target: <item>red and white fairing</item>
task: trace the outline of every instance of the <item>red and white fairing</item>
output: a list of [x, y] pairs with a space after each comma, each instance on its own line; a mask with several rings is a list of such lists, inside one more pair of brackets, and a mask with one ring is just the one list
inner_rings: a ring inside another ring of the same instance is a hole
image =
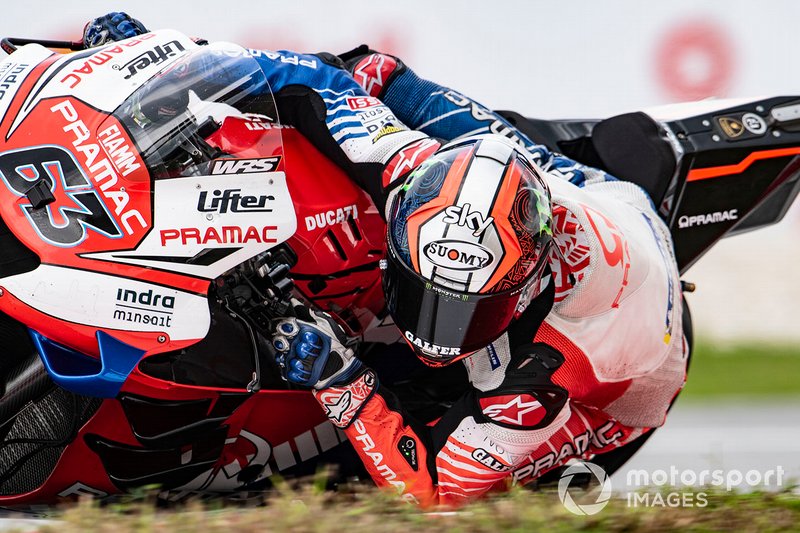
[[[142, 155], [150, 144], [120, 112], [140, 87], [197, 53], [217, 50], [234, 57], [249, 57], [250, 51], [229, 45], [198, 48], [189, 38], [168, 29], [79, 53], [60, 55], [36, 45], [24, 46], [0, 64], [0, 216], [14, 237], [41, 259], [37, 267], [0, 276], [0, 310], [58, 344], [97, 357], [99, 330], [146, 353], [143, 358], [188, 347], [206, 337], [211, 323], [207, 292], [213, 280], [236, 265], [286, 241], [298, 257], [291, 273], [298, 291], [323, 309], [331, 310], [355, 335], [376, 328], [383, 306], [378, 261], [383, 254], [384, 223], [367, 195], [297, 132], [276, 122], [274, 116], [241, 113], [223, 101], [205, 102], [192, 95], [188, 110], [200, 122], [211, 115], [222, 126], [205, 140], [226, 155], [185, 175], [153, 175]], [[239, 476], [241, 470], [264, 467], [257, 479], [302, 466], [346, 440], [330, 425], [309, 393], [266, 389], [250, 395], [242, 388], [196, 385], [156, 378], [136, 367], [115, 399], [107, 399], [67, 446], [46, 482], [28, 494], [0, 495], [0, 506], [56, 501], [82, 494], [108, 495], [125, 489], [119, 478], [158, 468], [149, 464], [130, 469], [127, 458], [115, 462], [102, 452], [116, 445], [133, 454], [150, 450], [141, 430], [180, 435], [198, 422], [224, 424], [220, 456], [182, 486], [187, 490], [234, 490], [250, 479]], [[177, 468], [190, 467], [204, 452], [205, 439], [187, 440]], [[145, 399], [159, 416], [144, 416], [138, 428], [128, 403], [133, 398]], [[39, 182], [39, 192], [54, 199], [42, 206], [28, 189]], [[204, 405], [208, 408], [187, 418], [184, 406]]]
[[[96, 50], [62, 56], [36, 45], [25, 46], [7, 61], [25, 69], [12, 87], [0, 96], [2, 153], [0, 159], [4, 187], [0, 187], [0, 215], [18, 239], [41, 258], [41, 265], [34, 270], [2, 279], [4, 296], [0, 301], [0, 309], [57, 342], [91, 354], [97, 354], [96, 330], [103, 330], [117, 338], [146, 351], [171, 348], [193, 342], [205, 335], [209, 321], [204, 281], [139, 269], [119, 268], [88, 258], [88, 254], [136, 248], [152, 227], [153, 188], [146, 166], [124, 128], [110, 114], [155, 73], [197, 45], [174, 31], [144, 36]], [[44, 179], [55, 201], [34, 210], [25, 189]], [[132, 306], [140, 320], [127, 320], [123, 305]], [[168, 53], [145, 64], [142, 59], [159, 49]], [[137, 66], [134, 76], [124, 79], [131, 66]], [[110, 84], [110, 78], [123, 78], [122, 83]], [[158, 305], [152, 305], [156, 294], [160, 296]], [[160, 343], [158, 337], [170, 339]]]
[[[127, 343], [152, 353], [179, 348], [205, 337], [210, 321], [206, 295], [208, 282], [247, 259], [291, 238], [297, 227], [295, 210], [283, 170], [280, 129], [262, 127], [237, 148], [246, 156], [262, 156], [262, 164], [230, 170], [223, 161], [209, 168], [210, 174], [153, 180], [140, 154], [141, 148], [112, 113], [149, 79], [198, 48], [191, 40], [174, 31], [163, 31], [77, 54], [59, 56], [35, 45], [22, 48], [2, 71], [17, 71], [16, 85], [6, 90], [0, 98], [5, 117], [0, 130], [4, 140], [0, 163], [5, 187], [0, 187], [0, 213], [14, 234], [41, 258], [42, 264], [34, 270], [3, 279], [6, 297], [0, 301], [0, 309], [25, 323], [34, 323], [40, 332], [55, 341], [89, 353], [97, 353], [95, 334], [100, 329]], [[252, 119], [219, 102], [201, 102], [194, 98], [189, 108], [199, 121], [208, 116], [222, 119], [234, 134]], [[43, 178], [55, 200], [43, 207], [33, 208], [26, 190]], [[217, 260], [191, 261], [201, 255], [222, 250]]]

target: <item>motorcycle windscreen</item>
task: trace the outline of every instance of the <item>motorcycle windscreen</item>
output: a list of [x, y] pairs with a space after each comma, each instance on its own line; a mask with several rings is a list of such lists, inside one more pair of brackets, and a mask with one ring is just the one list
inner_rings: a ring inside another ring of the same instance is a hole
[[408, 341], [417, 348], [417, 353], [433, 363], [443, 363], [484, 348], [504, 332], [514, 316], [521, 294], [521, 290], [490, 294], [457, 294], [436, 286], [413, 272], [390, 250], [387, 254], [387, 263], [383, 273], [383, 284], [388, 310]]
[[[153, 179], [226, 173], [235, 164], [215, 161], [221, 159], [257, 158], [261, 161], [241, 165], [240, 172], [278, 170], [283, 150], [276, 105], [270, 86], [258, 63], [245, 48], [229, 43], [216, 43], [196, 49], [162, 70], [129, 96], [112, 116], [122, 123], [135, 143]], [[266, 162], [265, 155], [275, 158]]]

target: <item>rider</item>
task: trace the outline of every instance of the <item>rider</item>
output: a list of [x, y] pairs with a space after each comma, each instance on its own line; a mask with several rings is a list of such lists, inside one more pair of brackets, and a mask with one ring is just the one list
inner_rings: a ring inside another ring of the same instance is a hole
[[[572, 459], [608, 454], [608, 465], [630, 455], [664, 420], [667, 410], [684, 383], [689, 346], [683, 332], [683, 304], [670, 233], [641, 188], [575, 162], [534, 143], [499, 116], [461, 94], [418, 77], [396, 58], [360, 48], [342, 57], [369, 95], [380, 98], [407, 125], [444, 140], [467, 136], [443, 146], [431, 155], [422, 152], [429, 138], [401, 151], [405, 158], [384, 170], [387, 203], [376, 203], [387, 210], [387, 256], [383, 277], [387, 308], [417, 357], [433, 367], [464, 361], [472, 388], [434, 424], [426, 427], [413, 419], [389, 390], [344, 345], [336, 327], [322, 315], [291, 318], [278, 324], [275, 342], [290, 382], [311, 387], [330, 420], [346, 432], [377, 485], [395, 487], [405, 498], [425, 504], [458, 504], [514, 481], [527, 484]], [[404, 166], [416, 168], [399, 188], [392, 186]]]
[[[395, 58], [361, 48], [342, 56], [361, 86], [341, 69], [342, 60], [330, 55], [307, 56], [282, 52], [258, 58], [275, 92], [282, 120], [294, 125], [368, 191], [379, 208], [388, 207], [388, 255], [383, 276], [389, 310], [414, 351], [425, 362], [439, 366], [463, 360], [473, 387], [432, 427], [415, 423], [395, 398], [353, 354], [337, 325], [326, 316], [300, 307], [296, 316], [278, 323], [275, 341], [288, 381], [311, 388], [333, 423], [343, 428], [378, 485], [394, 486], [407, 498], [426, 504], [458, 503], [504, 485], [510, 478], [525, 484], [571, 459], [610, 451], [636, 440], [663, 422], [668, 406], [683, 384], [688, 347], [683, 334], [680, 286], [669, 234], [643, 190], [552, 153], [526, 138], [500, 117], [461, 94], [420, 79]], [[441, 146], [437, 139], [492, 132]], [[120, 29], [124, 20], [114, 14], [105, 25]], [[552, 177], [559, 174], [584, 188]], [[85, 42], [94, 42], [89, 24]]]

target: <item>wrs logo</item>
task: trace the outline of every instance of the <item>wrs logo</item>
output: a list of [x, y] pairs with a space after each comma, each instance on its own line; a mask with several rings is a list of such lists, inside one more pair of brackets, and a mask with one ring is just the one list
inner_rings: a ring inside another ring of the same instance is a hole
[[213, 161], [211, 172], [212, 175], [229, 174], [238, 174], [273, 171], [278, 167], [280, 160], [280, 156], [275, 157], [244, 159], [222, 159]]

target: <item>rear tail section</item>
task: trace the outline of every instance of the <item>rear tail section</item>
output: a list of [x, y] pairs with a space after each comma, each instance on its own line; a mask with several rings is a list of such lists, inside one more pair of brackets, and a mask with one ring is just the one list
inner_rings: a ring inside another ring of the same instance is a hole
[[647, 190], [672, 232], [677, 259], [681, 272], [687, 270], [721, 238], [771, 225], [781, 220], [800, 190], [800, 96], [787, 96], [759, 100], [705, 101], [616, 116], [602, 121], [568, 121], [550, 122], [526, 119], [513, 113], [505, 113], [524, 132], [566, 155], [603, 168], [615, 176], [638, 184]]

